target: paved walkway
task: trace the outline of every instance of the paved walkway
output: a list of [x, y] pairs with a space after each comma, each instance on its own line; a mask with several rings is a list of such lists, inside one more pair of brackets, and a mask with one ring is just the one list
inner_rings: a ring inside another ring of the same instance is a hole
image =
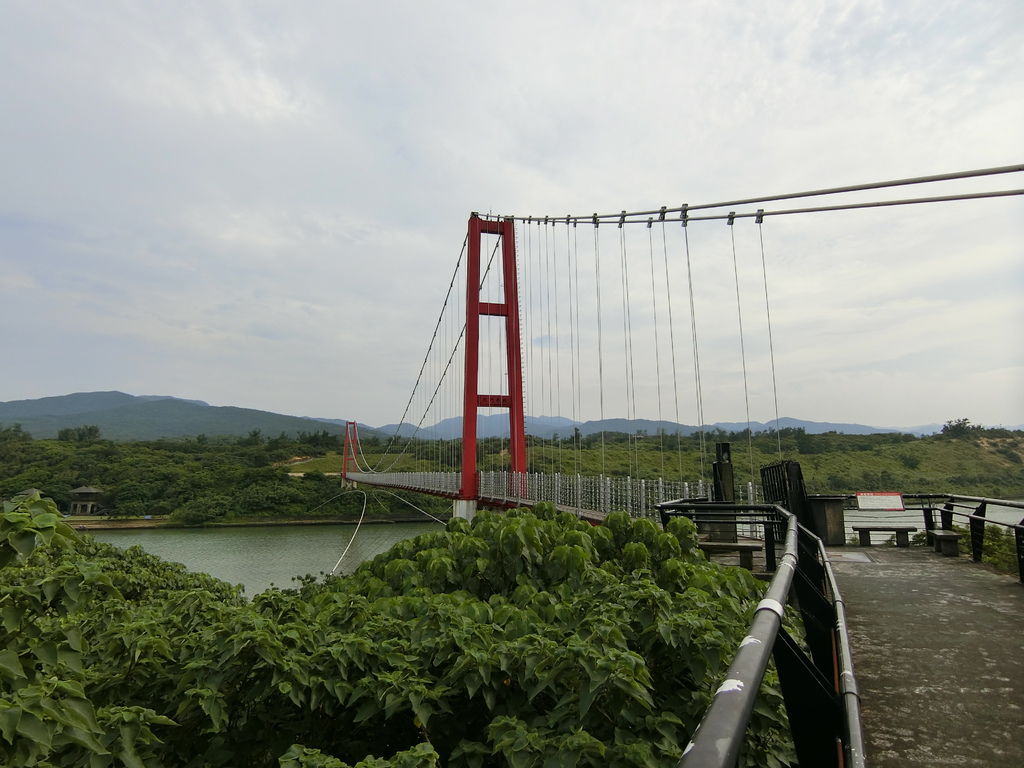
[[1021, 768], [1024, 764], [1024, 586], [1014, 577], [1000, 575], [966, 558], [947, 558], [921, 547], [900, 550], [890, 546], [829, 548], [841, 592], [847, 606], [856, 677], [860, 688], [868, 765], [874, 768], [925, 766], [983, 766], [987, 768]]

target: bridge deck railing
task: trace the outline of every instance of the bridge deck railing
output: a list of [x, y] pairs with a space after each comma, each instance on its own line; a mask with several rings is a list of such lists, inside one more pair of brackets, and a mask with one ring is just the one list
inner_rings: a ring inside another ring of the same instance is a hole
[[[775, 545], [782, 533], [783, 549], [775, 573], [755, 612], [751, 626], [679, 764], [680, 768], [734, 768], [770, 658], [774, 658], [800, 765], [864, 768], [864, 757], [859, 698], [853, 668], [844, 604], [822, 541], [797, 522], [797, 517], [778, 505], [700, 503], [685, 499], [658, 505], [663, 526], [674, 516], [686, 516], [698, 523], [721, 523], [728, 520], [761, 530], [772, 567]], [[782, 625], [794, 595], [808, 651]]]
[[[628, 476], [588, 475], [538, 472], [517, 473], [506, 471], [480, 471], [478, 475], [478, 498], [485, 502], [531, 506], [539, 502], [550, 502], [564, 509], [605, 514], [615, 511], [624, 511], [634, 517], [658, 518], [657, 505], [671, 499], [705, 497], [710, 489], [703, 481], [678, 481], [659, 478], [639, 479]], [[349, 472], [347, 476], [352, 481], [454, 497], [460, 493], [461, 477], [460, 472], [421, 472], [357, 473]], [[740, 488], [740, 498], [745, 501], [755, 501], [760, 498], [760, 487], [749, 484]]]
[[442, 496], [455, 497], [459, 494], [461, 482], [461, 472], [401, 472], [379, 473], [360, 473], [350, 472], [345, 476], [353, 482], [362, 482], [370, 485], [390, 487]]

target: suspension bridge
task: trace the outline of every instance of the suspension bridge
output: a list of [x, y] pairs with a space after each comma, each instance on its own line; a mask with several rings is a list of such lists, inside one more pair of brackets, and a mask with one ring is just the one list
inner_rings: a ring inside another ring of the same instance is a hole
[[[1024, 164], [768, 196], [619, 213], [557, 216], [473, 215], [403, 416], [382, 450], [363, 451], [355, 421], [346, 427], [342, 474], [346, 482], [414, 491], [452, 499], [454, 515], [472, 519], [478, 505], [513, 507], [548, 502], [597, 524], [613, 510], [661, 521], [683, 514], [698, 524], [705, 552], [739, 551], [741, 565], [754, 569], [752, 551], [769, 586], [721, 684], [679, 761], [680, 768], [735, 767], [769, 661], [775, 665], [800, 766], [1020, 765], [1024, 755], [1018, 712], [1024, 701], [1019, 650], [1024, 594], [1007, 578], [915, 549], [836, 550], [847, 534], [814, 509], [796, 462], [783, 460], [781, 439], [776, 460], [755, 470], [751, 416], [752, 382], [761, 377], [760, 396], [773, 404], [775, 434], [780, 425], [766, 222], [778, 217], [1020, 196], [1019, 188], [836, 202], [849, 193], [942, 185], [1024, 172]], [[956, 521], [969, 525], [971, 560], [984, 559], [989, 506], [1024, 514], [1024, 502], [922, 494], [902, 514], [920, 515], [926, 538], [942, 554], [958, 554]], [[744, 406], [746, 454], [733, 466], [731, 445], [717, 441], [712, 459], [704, 403], [724, 387], [720, 379], [708, 384], [706, 331], [735, 322], [734, 400]], [[691, 226], [725, 224], [729, 237], [712, 265], [691, 246]], [[915, 526], [888, 518], [860, 526], [861, 544], [870, 544], [872, 533], [892, 531], [901, 547]], [[1015, 541], [1019, 578], [1024, 583], [1024, 525], [1000, 522]], [[757, 237], [735, 233], [752, 222]], [[802, 642], [789, 635], [793, 623], [801, 626]], [[697, 426], [683, 427], [684, 408]], [[992, 710], [993, 695], [1008, 706]], [[798, 198], [815, 204], [790, 208]]]
[[[520, 506], [546, 501], [596, 521], [615, 509], [654, 518], [657, 504], [682, 497], [758, 502], [760, 484], [752, 447], [751, 396], [755, 380], [762, 400], [772, 403], [776, 433], [779, 421], [769, 262], [764, 229], [772, 219], [850, 210], [924, 205], [1022, 195], [1021, 189], [950, 193], [950, 182], [1021, 173], [1024, 166], [1015, 165], [767, 196], [636, 211], [566, 216], [470, 215], [466, 236], [410, 396], [385, 449], [373, 457], [363, 452], [355, 421], [346, 428], [342, 476], [350, 482], [403, 489], [452, 498], [457, 516], [472, 517], [477, 505]], [[745, 414], [746, 461], [738, 461], [736, 494], [717, 483], [704, 412], [707, 395], [725, 389], [735, 393], [734, 409]], [[731, 381], [742, 382], [742, 390], [717, 378], [710, 388], [703, 360], [707, 330], [735, 327]], [[719, 241], [712, 261], [691, 246], [690, 229], [724, 225], [729, 238]], [[947, 193], [842, 203], [847, 195], [907, 187]], [[757, 236], [736, 231], [753, 223]], [[817, 204], [792, 207], [796, 198]], [[598, 418], [583, 423], [584, 413]]]

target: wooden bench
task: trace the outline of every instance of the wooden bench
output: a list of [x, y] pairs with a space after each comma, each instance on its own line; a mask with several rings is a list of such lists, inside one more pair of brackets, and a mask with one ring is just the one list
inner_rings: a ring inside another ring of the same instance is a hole
[[909, 547], [909, 533], [917, 531], [917, 527], [908, 525], [892, 525], [888, 526], [874, 525], [853, 525], [853, 530], [857, 531], [859, 535], [859, 542], [861, 546], [871, 546], [871, 532], [888, 532], [895, 533], [896, 543], [896, 547]]
[[959, 555], [959, 547], [958, 543], [961, 533], [951, 530], [944, 530], [934, 529], [928, 532], [928, 535], [931, 539], [935, 552], [941, 552], [943, 555], [955, 557]]
[[698, 542], [700, 549], [707, 554], [727, 552], [738, 552], [741, 567], [753, 571], [753, 553], [759, 551], [763, 548], [763, 542], [750, 540], [733, 542], [712, 541], [703, 540]]

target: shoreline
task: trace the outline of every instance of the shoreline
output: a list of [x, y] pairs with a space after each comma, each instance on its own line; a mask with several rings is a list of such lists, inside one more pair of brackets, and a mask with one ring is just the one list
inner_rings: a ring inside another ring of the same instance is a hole
[[[134, 518], [125, 520], [109, 519], [90, 521], [65, 521], [73, 530], [87, 532], [97, 530], [130, 530], [166, 528], [177, 530], [197, 530], [217, 528], [246, 528], [250, 527], [305, 526], [356, 525], [359, 519], [327, 519], [307, 518], [259, 519], [209, 523], [197, 526], [174, 525], [165, 520], [146, 520]], [[363, 525], [383, 525], [403, 523], [435, 522], [425, 516], [363, 519]]]

